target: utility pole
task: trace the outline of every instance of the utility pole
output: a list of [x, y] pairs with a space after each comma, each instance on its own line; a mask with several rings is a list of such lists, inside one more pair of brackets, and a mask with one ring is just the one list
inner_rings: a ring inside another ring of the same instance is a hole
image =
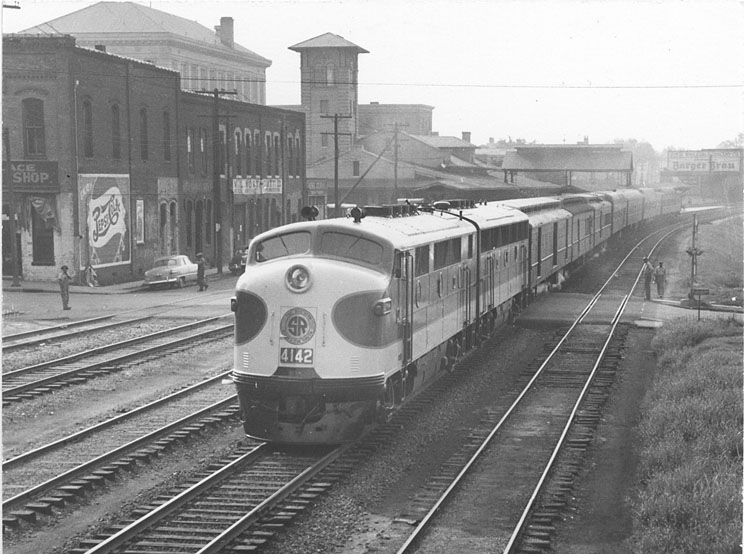
[[[237, 95], [237, 91], [226, 91], [215, 88], [211, 91], [203, 90], [197, 92], [207, 94], [212, 94], [214, 98], [212, 120], [213, 152], [213, 202], [214, 224], [215, 256], [215, 263], [218, 275], [222, 273], [222, 211], [221, 204], [222, 200], [220, 176], [221, 174], [221, 143], [219, 131], [219, 100], [221, 95]], [[228, 130], [226, 126], [226, 142]]]
[[394, 145], [393, 149], [394, 157], [394, 192], [393, 203], [397, 203], [399, 195], [398, 190], [398, 176], [399, 144], [398, 135], [400, 127], [407, 127], [407, 124], [401, 124], [396, 122], [393, 124], [394, 128]]
[[[339, 133], [338, 128], [338, 122], [339, 118], [351, 119], [352, 115], [337, 114], [331, 115], [322, 115], [319, 117], [328, 119], [333, 118], [334, 122], [334, 130], [333, 134], [334, 138], [334, 217], [340, 217], [339, 194], [339, 174], [338, 170], [339, 156], [339, 147], [338, 138], [340, 135], [351, 136], [351, 133]], [[332, 133], [320, 133], [326, 135], [331, 134]]]
[[698, 227], [697, 215], [693, 213], [692, 247], [686, 250], [686, 251], [691, 258], [691, 265], [690, 288], [689, 296], [690, 300], [694, 300], [694, 295], [693, 290], [695, 286], [695, 278], [697, 271], [697, 257], [703, 254], [703, 250], [696, 248], [696, 238]]
[[9, 129], [3, 126], [3, 141], [5, 149], [5, 153], [6, 169], [4, 179], [8, 186], [9, 204], [9, 223], [10, 245], [11, 258], [12, 280], [12, 287], [20, 287], [19, 276], [16, 228], [16, 211], [14, 189], [11, 171], [10, 142]]

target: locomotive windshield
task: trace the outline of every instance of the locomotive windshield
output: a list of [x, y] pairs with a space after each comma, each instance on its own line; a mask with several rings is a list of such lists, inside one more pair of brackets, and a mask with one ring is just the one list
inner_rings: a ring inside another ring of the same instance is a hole
[[366, 238], [348, 234], [336, 232], [324, 232], [321, 238], [320, 245], [320, 254], [349, 259], [355, 261], [360, 261], [368, 264], [377, 266], [382, 263], [383, 255], [383, 247], [379, 244]]
[[287, 233], [269, 238], [263, 241], [256, 246], [256, 261], [260, 262], [287, 256], [306, 253], [310, 250], [311, 244], [311, 233], [304, 231]]

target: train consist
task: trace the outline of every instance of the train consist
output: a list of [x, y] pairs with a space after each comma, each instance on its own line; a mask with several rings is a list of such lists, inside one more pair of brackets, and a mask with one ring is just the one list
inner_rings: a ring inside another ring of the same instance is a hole
[[602, 248], [611, 237], [646, 220], [679, 213], [682, 198], [672, 190], [630, 189], [618, 191], [515, 200], [476, 205], [471, 201], [442, 202], [426, 207], [403, 205], [355, 208], [347, 218], [289, 224], [258, 235], [250, 244], [246, 272], [239, 278], [232, 303], [235, 319], [234, 381], [237, 388], [245, 432], [251, 436], [280, 443], [308, 444], [339, 443], [355, 439], [369, 423], [390, 413], [443, 371], [448, 371], [462, 354], [475, 346], [530, 297], [551, 286], [558, 286], [583, 259]]

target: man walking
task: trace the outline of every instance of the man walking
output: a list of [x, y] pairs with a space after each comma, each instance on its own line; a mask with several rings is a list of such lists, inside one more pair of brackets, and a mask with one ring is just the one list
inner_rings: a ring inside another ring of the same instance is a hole
[[644, 262], [643, 271], [645, 291], [645, 300], [651, 300], [651, 286], [654, 276], [654, 269], [652, 265], [649, 261], [649, 258], [645, 257], [643, 260]]
[[663, 266], [663, 262], [659, 262], [657, 267], [654, 273], [654, 280], [657, 287], [657, 291], [659, 298], [663, 298], [665, 290], [666, 272]]
[[57, 277], [60, 287], [61, 299], [62, 297], [63, 310], [70, 310], [71, 308], [69, 305], [69, 289], [72, 278], [68, 271], [68, 265], [62, 265], [59, 273]]
[[196, 254], [197, 273], [197, 277], [198, 291], [200, 292], [206, 290], [208, 287], [205, 274], [206, 262], [201, 252]]

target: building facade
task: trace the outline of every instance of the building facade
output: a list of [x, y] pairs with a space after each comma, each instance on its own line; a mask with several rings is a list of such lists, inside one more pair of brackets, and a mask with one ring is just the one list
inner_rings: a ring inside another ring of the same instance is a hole
[[181, 91], [179, 73], [134, 60], [76, 46], [72, 36], [6, 35], [3, 39], [3, 114], [5, 143], [3, 191], [3, 271], [8, 275], [12, 267], [9, 221], [16, 214], [18, 255], [16, 266], [24, 279], [54, 280], [60, 265], [67, 264], [82, 280], [93, 268], [101, 285], [141, 279], [156, 257], [176, 253], [193, 255], [201, 250], [214, 265], [226, 265], [233, 250], [261, 231], [297, 219], [304, 200], [304, 114], [202, 94]]
[[235, 90], [237, 100], [258, 104], [266, 104], [266, 69], [271, 65], [271, 61], [234, 42], [234, 21], [232, 17], [222, 17], [214, 32], [196, 22], [133, 2], [100, 2], [85, 8], [23, 31], [22, 34], [69, 34], [76, 37], [78, 46], [107, 52], [144, 61], [157, 66], [172, 69], [180, 73], [182, 88], [189, 90]]

